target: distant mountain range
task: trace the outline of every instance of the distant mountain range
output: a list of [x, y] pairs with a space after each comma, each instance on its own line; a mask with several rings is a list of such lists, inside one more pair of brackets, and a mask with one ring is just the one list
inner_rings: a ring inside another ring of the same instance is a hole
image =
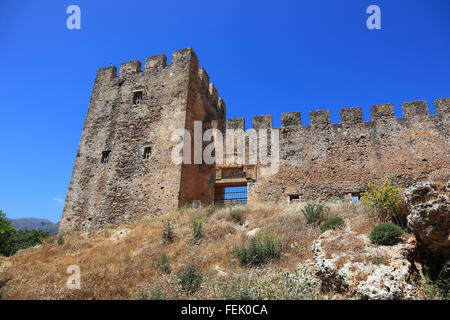
[[11, 221], [11, 225], [17, 230], [40, 230], [44, 231], [49, 232], [50, 235], [56, 235], [58, 231], [60, 222], [54, 223], [46, 219], [28, 218], [20, 218], [18, 219], [7, 219]]

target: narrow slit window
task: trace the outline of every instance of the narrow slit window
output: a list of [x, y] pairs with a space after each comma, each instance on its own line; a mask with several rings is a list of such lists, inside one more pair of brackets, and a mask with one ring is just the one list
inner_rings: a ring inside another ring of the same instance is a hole
[[138, 105], [142, 103], [142, 98], [143, 94], [142, 91], [136, 91], [135, 93], [134, 91], [133, 99], [133, 103], [134, 105]]
[[112, 151], [103, 151], [102, 154], [101, 163], [107, 163], [109, 162], [110, 152]]
[[152, 149], [151, 147], [145, 147], [144, 150], [143, 159], [149, 159], [151, 155]]
[[292, 202], [299, 201], [299, 194], [293, 194], [289, 195], [289, 202]]

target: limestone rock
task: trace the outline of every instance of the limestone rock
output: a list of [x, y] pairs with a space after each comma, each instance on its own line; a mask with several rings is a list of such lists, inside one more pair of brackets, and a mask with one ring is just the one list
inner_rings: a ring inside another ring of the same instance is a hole
[[247, 237], [254, 237], [260, 230], [260, 228], [256, 228], [252, 230], [247, 232]]
[[322, 291], [328, 292], [342, 293], [357, 299], [414, 299], [417, 294], [414, 287], [414, 266], [410, 260], [415, 249], [415, 243], [408, 241], [392, 246], [380, 246], [372, 244], [366, 235], [356, 233], [348, 229], [342, 230], [330, 230], [322, 234], [313, 244], [312, 249], [314, 253], [315, 273], [322, 281]]
[[215, 271], [216, 271], [218, 276], [221, 277], [226, 276], [227, 274], [224, 270], [224, 269], [217, 265], [215, 267]]
[[432, 182], [419, 183], [415, 184], [406, 190], [405, 195], [406, 201], [410, 207], [410, 213], [407, 218], [409, 228], [415, 235], [418, 241], [424, 244], [435, 255], [446, 258], [450, 258], [450, 180], [445, 184], [439, 184]]
[[110, 240], [115, 241], [119, 241], [128, 235], [131, 231], [130, 229], [125, 228], [116, 231], [111, 235]]

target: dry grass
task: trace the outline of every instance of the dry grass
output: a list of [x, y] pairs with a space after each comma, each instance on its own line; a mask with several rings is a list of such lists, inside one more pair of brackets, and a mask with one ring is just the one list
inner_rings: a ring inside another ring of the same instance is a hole
[[[121, 226], [116, 228], [73, 233], [65, 236], [65, 245], [59, 246], [55, 237], [38, 248], [34, 248], [21, 252], [10, 258], [0, 260], [1, 265], [12, 264], [0, 270], [0, 283], [7, 281], [2, 290], [2, 299], [135, 299], [140, 289], [148, 291], [162, 287], [166, 297], [182, 299], [189, 298], [213, 299], [222, 298], [217, 290], [218, 266], [228, 275], [245, 273], [250, 271], [242, 266], [231, 254], [234, 245], [240, 245], [247, 240], [246, 233], [253, 229], [268, 226], [277, 233], [283, 236], [282, 258], [260, 271], [263, 273], [277, 267], [293, 270], [307, 259], [312, 259], [311, 244], [320, 234], [319, 226], [308, 226], [301, 211], [302, 203], [294, 203], [279, 205], [255, 205], [242, 208], [245, 212], [243, 222], [239, 223], [230, 219], [229, 208], [219, 208], [212, 213], [207, 209], [191, 209], [175, 210], [156, 218]], [[329, 217], [339, 215], [356, 231], [367, 234], [375, 223], [360, 204], [334, 204], [330, 205]], [[179, 287], [176, 274], [184, 269], [190, 262], [203, 272], [206, 279], [198, 293], [193, 296], [186, 295]], [[69, 276], [66, 271], [69, 265], [78, 265], [81, 270], [81, 290], [66, 290], [66, 281]], [[192, 221], [193, 217], [202, 217], [205, 222], [203, 229], [203, 237], [198, 245], [192, 245]], [[174, 230], [175, 238], [173, 243], [165, 243], [162, 237], [163, 227], [162, 218], [176, 219]], [[164, 252], [169, 256], [172, 270], [171, 274], [161, 274], [156, 272], [153, 265]], [[126, 228], [131, 231], [118, 240], [110, 239], [113, 232]]]
[[331, 217], [339, 216], [339, 217], [343, 218], [347, 226], [350, 226], [351, 230], [355, 232], [368, 235], [375, 226], [381, 222], [373, 209], [367, 206], [360, 203], [345, 203], [336, 204], [331, 208], [330, 213]]

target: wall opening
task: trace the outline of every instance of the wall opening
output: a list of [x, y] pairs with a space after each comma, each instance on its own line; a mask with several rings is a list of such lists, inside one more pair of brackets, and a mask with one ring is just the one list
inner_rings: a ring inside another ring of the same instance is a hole
[[137, 105], [142, 103], [142, 98], [143, 92], [141, 91], [135, 91], [133, 97], [133, 105]]
[[354, 203], [360, 202], [360, 195], [361, 197], [360, 193], [352, 193], [351, 196], [351, 201]]
[[299, 194], [290, 194], [289, 197], [289, 202], [299, 201]]
[[150, 147], [146, 147], [144, 148], [143, 159], [149, 159], [151, 155], [152, 148]]
[[102, 154], [101, 163], [107, 163], [109, 162], [110, 152], [112, 151], [103, 151]]
[[215, 204], [236, 205], [243, 205], [247, 204], [247, 185], [241, 185], [243, 186], [221, 187], [216, 187], [215, 192]]

